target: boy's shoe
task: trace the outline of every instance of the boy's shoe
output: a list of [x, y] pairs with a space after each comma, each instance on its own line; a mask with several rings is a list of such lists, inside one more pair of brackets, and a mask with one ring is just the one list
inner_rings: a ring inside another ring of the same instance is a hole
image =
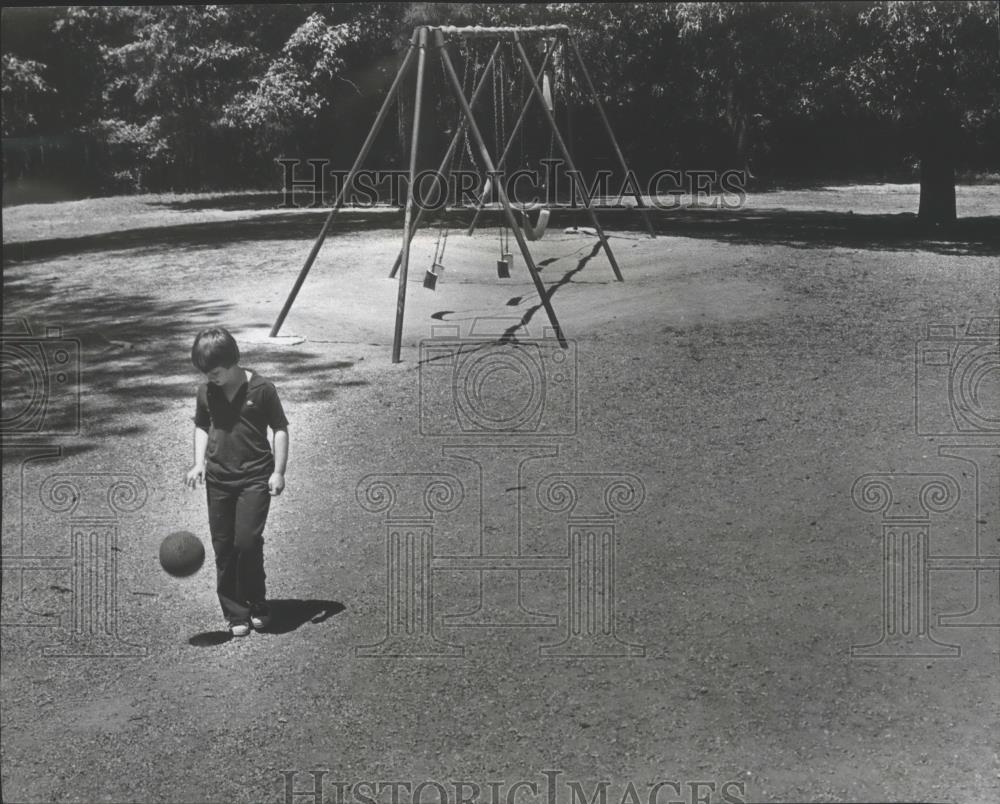
[[272, 617], [269, 609], [266, 604], [254, 604], [250, 610], [250, 621], [253, 628], [259, 630], [266, 629], [271, 622]]
[[230, 623], [230, 631], [233, 637], [244, 637], [250, 634], [250, 624], [246, 623]]

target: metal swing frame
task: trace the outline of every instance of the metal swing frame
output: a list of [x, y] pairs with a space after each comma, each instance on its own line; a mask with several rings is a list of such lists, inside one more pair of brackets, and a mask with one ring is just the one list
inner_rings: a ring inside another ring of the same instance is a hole
[[[532, 100], [537, 99], [559, 149], [583, 198], [588, 198], [586, 189], [543, 93], [542, 77], [546, 64], [558, 42], [568, 43], [622, 169], [628, 176], [628, 167], [569, 27], [564, 25], [524, 27], [488, 27], [422, 26], [415, 29], [400, 67], [366, 138], [346, 178], [270, 332], [271, 337], [277, 336], [329, 232], [334, 218], [383, 125], [405, 78], [416, 60], [416, 82], [409, 159], [409, 179], [405, 204], [402, 247], [390, 272], [390, 277], [398, 275], [398, 291], [391, 362], [400, 363], [400, 357], [411, 241], [423, 216], [422, 207], [414, 213], [414, 183], [419, 142], [426, 60], [429, 46], [438, 52], [448, 81], [460, 106], [463, 118], [488, 175], [497, 175], [497, 164], [502, 164]], [[495, 163], [471, 111], [485, 84], [485, 77], [505, 42], [511, 43], [531, 85], [531, 91], [499, 162]], [[452, 39], [496, 39], [496, 45], [471, 98], [467, 98], [446, 46]], [[513, 234], [560, 347], [569, 348], [551, 303], [550, 296], [527, 245], [528, 238], [501, 182], [497, 182], [497, 192], [507, 225]], [[521, 37], [552, 37], [539, 73], [532, 68]], [[620, 269], [595, 211], [588, 201], [585, 207], [617, 281], [624, 281]], [[441, 164], [439, 172], [447, 167], [463, 133], [459, 125]], [[655, 233], [637, 190], [638, 206], [650, 235], [655, 237]]]

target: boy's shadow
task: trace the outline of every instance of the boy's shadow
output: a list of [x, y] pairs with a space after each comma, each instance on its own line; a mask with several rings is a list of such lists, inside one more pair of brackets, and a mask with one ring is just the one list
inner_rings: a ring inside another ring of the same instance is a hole
[[338, 601], [320, 600], [280, 599], [267, 601], [271, 610], [272, 618], [271, 623], [262, 633], [275, 634], [284, 634], [295, 630], [306, 623], [318, 624], [345, 610], [345, 606]]
[[[322, 600], [279, 599], [268, 601], [272, 617], [270, 624], [259, 633], [264, 635], [288, 633], [307, 623], [318, 624], [345, 610], [345, 606], [338, 601]], [[187, 641], [190, 645], [198, 647], [208, 647], [222, 644], [234, 639], [228, 631], [209, 631], [194, 635]]]

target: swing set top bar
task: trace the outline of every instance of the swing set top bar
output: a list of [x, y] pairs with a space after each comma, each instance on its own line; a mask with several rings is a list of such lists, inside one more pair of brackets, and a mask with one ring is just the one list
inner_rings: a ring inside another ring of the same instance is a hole
[[568, 35], [570, 30], [568, 25], [550, 25], [548, 26], [507, 27], [455, 26], [448, 26], [430, 27], [429, 31], [437, 31], [446, 36], [458, 36], [468, 38], [511, 38], [516, 35]]

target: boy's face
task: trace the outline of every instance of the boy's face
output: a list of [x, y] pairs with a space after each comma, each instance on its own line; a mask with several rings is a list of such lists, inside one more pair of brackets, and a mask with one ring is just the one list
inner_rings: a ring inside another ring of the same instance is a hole
[[228, 367], [216, 367], [206, 372], [205, 375], [209, 383], [220, 386], [235, 384], [236, 380], [243, 379], [239, 376], [240, 372], [239, 366], [235, 365]]

